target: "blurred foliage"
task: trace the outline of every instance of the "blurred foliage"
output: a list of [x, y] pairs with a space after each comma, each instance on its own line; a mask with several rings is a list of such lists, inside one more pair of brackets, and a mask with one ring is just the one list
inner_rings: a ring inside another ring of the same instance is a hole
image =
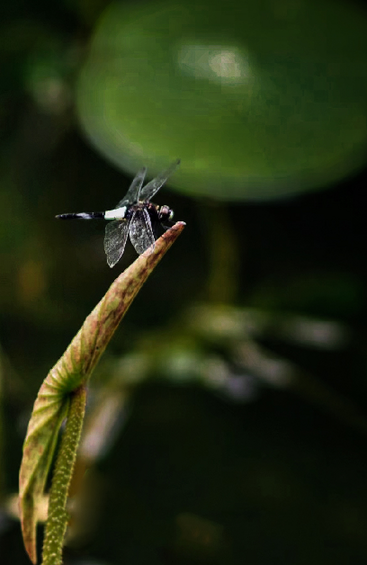
[[[365, 3], [321, 2], [241, 4], [239, 10], [213, 10], [219, 3], [200, 3], [187, 14], [188, 1], [177, 5], [183, 30], [199, 24], [201, 34], [215, 20], [227, 25], [226, 42], [243, 58], [245, 31], [258, 55], [250, 59], [254, 68], [267, 71], [268, 97], [273, 93], [272, 127], [243, 128], [244, 105], [232, 112], [243, 86], [234, 86], [222, 113], [222, 95], [230, 86], [200, 78], [202, 87], [189, 91], [190, 74], [164, 76], [176, 27], [167, 35], [167, 12], [174, 4], [162, 0], [158, 28], [156, 3], [56, 2], [35, 1], [26, 5], [6, 4], [0, 32], [0, 146], [0, 339], [2, 360], [2, 504], [0, 512], [0, 556], [3, 564], [27, 563], [11, 496], [17, 489], [19, 464], [28, 417], [39, 385], [118, 272], [107, 268], [103, 251], [103, 223], [56, 223], [55, 213], [110, 209], [124, 194], [136, 170], [143, 164], [162, 169], [178, 156], [184, 160], [174, 193], [162, 189], [157, 203], [169, 205], [188, 224], [184, 234], [145, 287], [103, 359], [92, 388], [84, 446], [80, 456], [66, 560], [165, 564], [310, 563], [364, 563], [367, 557], [365, 458], [367, 282], [365, 201], [366, 167], [346, 178], [346, 172], [363, 165], [366, 124]], [[127, 89], [120, 89], [125, 59], [116, 57], [117, 34], [135, 22], [135, 37], [143, 39], [136, 48], [146, 72], [133, 65]], [[223, 206], [208, 199], [210, 194], [227, 201], [261, 191], [262, 196], [301, 188], [312, 192], [294, 199]], [[115, 13], [115, 28], [110, 30], [111, 65], [98, 65], [98, 43]], [[298, 91], [298, 106], [279, 107], [283, 74], [293, 83], [288, 95]], [[330, 98], [309, 104], [311, 77]], [[148, 137], [150, 146], [138, 155], [127, 151], [127, 137], [138, 144]], [[278, 172], [299, 176], [296, 183], [272, 184]], [[204, 150], [209, 109], [213, 118], [212, 145]], [[217, 36], [206, 33], [197, 45], [216, 45]], [[157, 57], [153, 45], [157, 32], [165, 47]], [[125, 268], [136, 255], [127, 248], [120, 269]], [[314, 110], [312, 122], [305, 121], [301, 109]], [[189, 108], [205, 109], [199, 122]], [[298, 145], [297, 128], [309, 131]], [[113, 158], [118, 170], [105, 159], [106, 149]], [[85, 138], [78, 122], [81, 116], [89, 138]], [[332, 182], [332, 191], [314, 190]], [[110, 130], [121, 145], [111, 146]], [[121, 24], [120, 13], [131, 14]], [[170, 96], [181, 86], [182, 96]], [[277, 19], [268, 16], [273, 6]], [[103, 93], [110, 102], [102, 106]]]
[[366, 113], [367, 75], [365, 64], [367, 53], [367, 15], [356, 6], [336, 1], [309, 0], [301, 2], [259, 0], [212, 0], [186, 0], [181, 3], [157, 0], [137, 3], [112, 3], [99, 21], [89, 54], [78, 84], [78, 112], [85, 130], [95, 146], [114, 163], [133, 174], [143, 161], [157, 170], [178, 155], [182, 158], [182, 168], [171, 184], [185, 193], [206, 195], [226, 201], [275, 198], [310, 190], [335, 181], [364, 162], [367, 143]]

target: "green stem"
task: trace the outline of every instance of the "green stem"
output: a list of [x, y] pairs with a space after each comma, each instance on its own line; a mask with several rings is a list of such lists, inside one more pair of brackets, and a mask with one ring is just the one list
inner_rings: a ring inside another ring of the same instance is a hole
[[230, 304], [236, 300], [238, 288], [239, 253], [238, 244], [236, 237], [228, 211], [225, 206], [219, 206], [213, 203], [206, 206], [206, 219], [210, 260], [210, 267], [207, 296], [210, 302]]
[[66, 508], [66, 502], [73, 471], [84, 418], [86, 398], [86, 386], [81, 386], [71, 394], [70, 405], [65, 428], [62, 436], [61, 443], [56, 463], [50, 492], [48, 516], [46, 524], [44, 544], [43, 547], [43, 565], [61, 565], [62, 561], [62, 550], [64, 538], [69, 518]]

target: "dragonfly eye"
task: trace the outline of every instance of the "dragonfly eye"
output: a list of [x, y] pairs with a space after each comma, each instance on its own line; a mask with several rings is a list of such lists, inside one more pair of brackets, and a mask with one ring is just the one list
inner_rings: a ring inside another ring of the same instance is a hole
[[170, 210], [169, 217], [169, 221], [172, 221], [174, 216], [174, 211], [172, 210]]
[[173, 217], [174, 213], [173, 212], [168, 206], [164, 205], [158, 209], [158, 217], [160, 222], [165, 221], [171, 221]]

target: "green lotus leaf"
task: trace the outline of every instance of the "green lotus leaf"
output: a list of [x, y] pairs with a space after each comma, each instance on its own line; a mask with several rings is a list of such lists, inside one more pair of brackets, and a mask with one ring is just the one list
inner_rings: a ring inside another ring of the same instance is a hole
[[183, 0], [152, 1], [110, 5], [98, 23], [87, 60], [80, 74], [77, 87], [77, 106], [81, 124], [93, 144], [111, 161], [132, 174], [144, 163], [153, 175], [179, 156], [182, 161], [181, 171], [170, 181], [171, 186], [184, 192], [224, 200], [271, 199], [316, 189], [338, 180], [363, 164], [365, 157], [367, 134], [367, 66], [367, 15], [361, 8], [352, 3], [322, 0]]

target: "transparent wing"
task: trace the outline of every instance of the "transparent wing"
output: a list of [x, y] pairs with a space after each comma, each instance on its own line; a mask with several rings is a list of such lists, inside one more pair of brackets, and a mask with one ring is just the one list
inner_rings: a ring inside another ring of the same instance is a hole
[[137, 173], [130, 186], [126, 194], [122, 200], [117, 203], [116, 208], [122, 207], [127, 204], [133, 204], [138, 202], [140, 195], [141, 188], [144, 181], [147, 169], [144, 167]]
[[152, 245], [155, 243], [155, 239], [150, 219], [149, 214], [145, 208], [144, 208], [137, 211], [133, 219], [130, 224], [129, 235], [130, 235], [130, 239], [136, 251], [139, 255], [141, 254]]
[[139, 199], [141, 201], [149, 201], [157, 192], [166, 181], [173, 173], [176, 169], [180, 163], [180, 158], [173, 163], [165, 170], [159, 174], [156, 178], [151, 181], [141, 189]]
[[128, 237], [130, 220], [126, 220], [116, 220], [108, 223], [105, 229], [104, 248], [107, 258], [108, 265], [112, 268], [120, 259], [123, 254], [126, 245], [127, 237]]

